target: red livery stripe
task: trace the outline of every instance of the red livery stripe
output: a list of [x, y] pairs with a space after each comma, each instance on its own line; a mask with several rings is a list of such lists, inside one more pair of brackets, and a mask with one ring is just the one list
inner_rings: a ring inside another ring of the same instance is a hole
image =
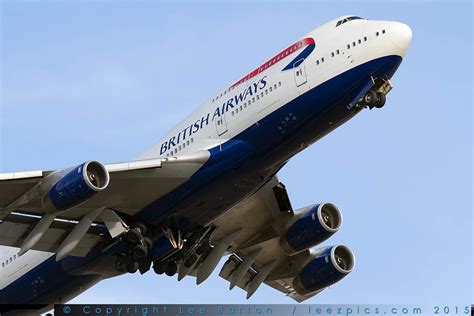
[[291, 45], [255, 69], [232, 85], [231, 86], [232, 88], [254, 77], [258, 74], [264, 71], [293, 53], [310, 44], [314, 44], [314, 38], [305, 38]]

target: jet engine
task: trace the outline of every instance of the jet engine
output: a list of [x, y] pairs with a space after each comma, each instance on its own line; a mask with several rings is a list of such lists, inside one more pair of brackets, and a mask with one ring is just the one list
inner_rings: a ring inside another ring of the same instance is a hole
[[295, 219], [289, 223], [288, 227], [285, 233], [280, 239], [280, 245], [284, 252], [290, 256], [317, 245], [332, 236], [342, 225], [342, 216], [338, 208], [333, 203], [322, 203], [317, 205], [313, 205], [302, 209], [296, 212]]
[[96, 161], [88, 161], [76, 167], [54, 173], [48, 176], [42, 188], [44, 191], [46, 185], [47, 192], [43, 195], [42, 202], [43, 209], [47, 212], [53, 212], [62, 211], [77, 206], [91, 198], [95, 194], [103, 190], [108, 186], [109, 180], [109, 174], [104, 165]]
[[298, 294], [305, 295], [321, 290], [339, 281], [352, 271], [355, 261], [352, 251], [347, 246], [339, 245], [316, 250], [311, 256], [310, 260], [304, 267], [298, 276], [293, 281], [293, 287]]

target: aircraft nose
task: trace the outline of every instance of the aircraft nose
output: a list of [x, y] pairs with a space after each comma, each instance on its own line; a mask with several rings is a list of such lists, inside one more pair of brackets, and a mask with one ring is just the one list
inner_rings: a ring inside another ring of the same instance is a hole
[[396, 22], [394, 22], [390, 29], [390, 37], [393, 43], [400, 51], [402, 57], [405, 55], [410, 45], [412, 38], [412, 32], [411, 28], [407, 25], [402, 23]]

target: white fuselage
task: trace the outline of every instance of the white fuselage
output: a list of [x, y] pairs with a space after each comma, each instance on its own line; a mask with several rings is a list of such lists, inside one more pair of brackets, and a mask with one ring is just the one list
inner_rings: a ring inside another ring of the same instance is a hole
[[[336, 26], [338, 18], [321, 26], [301, 38], [313, 38], [316, 46], [314, 52], [304, 60], [303, 65], [307, 82], [298, 88], [295, 70], [281, 71], [283, 67], [302, 51], [297, 51], [274, 64], [266, 70], [234, 87], [228, 87], [203, 104], [170, 131], [155, 145], [138, 158], [142, 159], [171, 156], [176, 156], [214, 147], [237, 135], [263, 118], [310, 89], [352, 68], [377, 58], [392, 55], [404, 56], [406, 49], [402, 43], [397, 47], [398, 36], [404, 31], [405, 25], [397, 22], [383, 21], [355, 20]], [[272, 88], [272, 92], [257, 100], [244, 108], [233, 109], [234, 115], [232, 115], [232, 109], [215, 117], [215, 110], [265, 76], [267, 81], [267, 89], [276, 85], [277, 89]], [[195, 133], [181, 133], [187, 128], [200, 121], [210, 113], [209, 122]], [[173, 137], [177, 138], [178, 133], [186, 134], [188, 138], [177, 142], [164, 152], [161, 149], [162, 144]], [[223, 123], [229, 131], [220, 134], [217, 118], [223, 116]]]

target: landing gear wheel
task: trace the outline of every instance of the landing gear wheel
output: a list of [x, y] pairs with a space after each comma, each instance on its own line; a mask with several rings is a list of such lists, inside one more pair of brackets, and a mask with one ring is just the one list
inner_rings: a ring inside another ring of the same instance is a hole
[[171, 261], [170, 261], [166, 264], [165, 273], [168, 276], [172, 276], [176, 274], [177, 270], [177, 264], [175, 262]]
[[132, 257], [137, 260], [141, 260], [147, 257], [148, 253], [146, 246], [139, 244], [135, 246], [134, 247], [132, 250]]
[[197, 254], [200, 255], [206, 252], [210, 249], [210, 245], [207, 243], [202, 243], [204, 244], [200, 245], [196, 251]]
[[127, 259], [124, 255], [120, 255], [116, 258], [115, 263], [115, 267], [117, 271], [121, 272], [125, 272], [127, 269]]
[[139, 243], [142, 237], [142, 236], [139, 230], [135, 229], [130, 229], [130, 230], [126, 232], [125, 236], [126, 240], [130, 243], [135, 244]]
[[386, 99], [386, 98], [385, 94], [379, 92], [378, 94], [377, 92], [377, 99], [378, 99], [375, 105], [376, 108], [381, 108], [385, 105]]
[[130, 261], [132, 262], [128, 263], [127, 268], [127, 272], [132, 273], [132, 274], [136, 272], [137, 271], [139, 267], [139, 263], [136, 261]]
[[191, 255], [188, 259], [184, 261], [184, 265], [186, 268], [190, 268], [198, 259], [198, 256], [196, 254], [192, 254], [194, 255]]
[[151, 249], [153, 245], [153, 240], [152, 242], [151, 238], [147, 237], [144, 237], [143, 240], [146, 247], [148, 251], [151, 250]]
[[133, 228], [140, 231], [140, 232], [144, 237], [145, 233], [146, 235], [147, 229], [146, 225], [145, 225], [141, 223], [137, 223], [133, 225]]
[[364, 97], [364, 102], [367, 106], [372, 107], [377, 103], [378, 99], [377, 93], [375, 91], [371, 90], [369, 91], [368, 91]]
[[153, 265], [154, 272], [160, 275], [164, 273], [166, 268], [164, 263], [161, 261], [155, 261], [154, 260]]

